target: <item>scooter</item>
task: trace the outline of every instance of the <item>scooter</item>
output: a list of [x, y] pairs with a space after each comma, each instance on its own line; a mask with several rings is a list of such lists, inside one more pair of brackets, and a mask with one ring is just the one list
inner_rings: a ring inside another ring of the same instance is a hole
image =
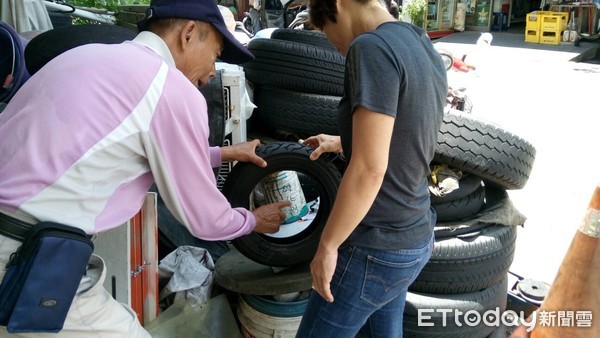
[[[273, 1], [268, 1], [262, 0], [255, 6], [246, 11], [242, 22], [245, 29], [255, 36], [258, 31], [268, 28], [284, 28], [307, 29], [308, 21], [308, 7], [305, 0], [278, 0], [279, 6], [273, 6]], [[264, 7], [262, 2], [265, 2]]]
[[[452, 71], [453, 72], [468, 73], [477, 69], [476, 66], [468, 61], [467, 54], [464, 54], [460, 57], [455, 57], [449, 51], [439, 48], [435, 48], [441, 55], [448, 72]], [[471, 101], [466, 94], [466, 88], [462, 87], [454, 88], [449, 85], [447, 100], [447, 108], [458, 110], [468, 113], [471, 113], [473, 106]], [[488, 48], [491, 44], [493, 37], [489, 32], [483, 32], [476, 42], [476, 47], [475, 51], [481, 51], [482, 48]]]
[[[462, 87], [456, 88], [448, 87], [447, 103], [446, 108], [449, 109], [459, 110], [467, 113], [471, 112], [473, 106], [466, 94], [466, 88]], [[455, 57], [449, 51], [442, 49], [436, 49], [442, 58], [447, 72], [448, 71], [468, 72], [477, 68], [473, 65], [465, 62], [466, 54], [459, 58]]]

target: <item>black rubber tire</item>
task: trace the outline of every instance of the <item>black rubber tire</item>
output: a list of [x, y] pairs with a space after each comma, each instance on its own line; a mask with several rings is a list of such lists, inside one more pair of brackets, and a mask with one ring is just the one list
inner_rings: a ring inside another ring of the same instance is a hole
[[82, 25], [72, 25], [51, 29], [40, 34], [31, 39], [25, 48], [25, 62], [29, 74], [33, 75], [49, 61], [66, 51], [79, 46], [91, 43], [117, 44], [135, 38], [136, 34], [135, 32], [127, 28], [115, 25], [107, 25], [86, 24]]
[[[469, 293], [446, 295], [437, 295], [409, 292], [407, 296], [403, 319], [403, 338], [481, 338], [486, 337], [495, 331], [496, 327], [487, 325], [481, 320], [478, 325], [471, 326], [466, 325], [461, 315], [459, 322], [463, 326], [459, 326], [455, 323], [454, 316], [456, 310], [461, 311], [463, 315], [469, 311], [476, 311], [481, 316], [490, 310], [496, 312], [497, 307], [499, 316], [505, 311], [507, 302], [508, 279], [506, 275], [502, 280], [488, 288]], [[418, 309], [427, 310], [421, 314], [431, 316], [430, 320], [422, 318], [422, 322], [433, 323], [433, 326], [419, 325]], [[444, 313], [434, 310], [455, 310], [446, 314], [445, 326], [443, 324]]]
[[56, 12], [52, 11], [48, 11], [48, 14], [51, 22], [54, 29], [56, 28], [68, 26], [72, 26], [73, 24], [73, 19], [69, 14], [65, 13]]
[[265, 169], [249, 163], [239, 163], [234, 166], [223, 186], [222, 192], [228, 199], [233, 207], [240, 207], [249, 208], [249, 197], [255, 187], [266, 175], [283, 170], [294, 170], [310, 178], [317, 184], [320, 197], [319, 209], [314, 219], [309, 226], [299, 233], [291, 237], [277, 238], [253, 232], [247, 235], [232, 240], [232, 244], [245, 256], [258, 263], [269, 266], [286, 267], [310, 261], [314, 256], [322, 230], [333, 205], [341, 177], [340, 173], [334, 165], [323, 157], [313, 161], [308, 158], [313, 149], [298, 143], [286, 142], [277, 142], [262, 146], [257, 149], [257, 154], [265, 159], [268, 165]]
[[271, 38], [274, 39], [297, 42], [323, 48], [332, 50], [337, 52], [336, 47], [331, 44], [324, 33], [317, 31], [283, 28], [272, 31]]
[[506, 191], [491, 187], [486, 187], [485, 198], [485, 202], [479, 215], [475, 216], [478, 218], [471, 218], [467, 225], [460, 221], [452, 222], [436, 222], [434, 229], [434, 233], [436, 240], [439, 240], [445, 238], [471, 235], [478, 232], [482, 229], [491, 225], [488, 220], [479, 221], [479, 216], [491, 212], [506, 213], [508, 206], [503, 207], [496, 210], [488, 211], [503, 199], [508, 198], [508, 195]]
[[442, 197], [431, 194], [430, 198], [432, 204], [438, 204], [450, 202], [460, 199], [469, 195], [479, 188], [482, 184], [482, 179], [476, 175], [470, 174], [466, 174], [458, 181], [459, 187], [448, 194]]
[[453, 60], [454, 58], [451, 52], [447, 50], [438, 48], [436, 48], [436, 50], [440, 55], [444, 63], [446, 70], [450, 70], [452, 68], [453, 64]]
[[341, 96], [343, 92], [344, 69], [345, 59], [339, 52], [295, 42], [272, 39], [252, 39], [248, 44], [248, 49], [256, 56], [254, 60], [243, 64], [246, 79], [255, 85], [261, 85], [290, 90], [325, 95]]
[[505, 325], [503, 324], [502, 324], [499, 326], [488, 336], [485, 338], [507, 338], [507, 329]]
[[208, 82], [206, 86], [199, 88], [200, 91], [206, 99], [208, 109], [209, 131], [209, 146], [221, 146], [224, 144], [225, 130], [225, 115], [226, 107], [224, 99], [222, 76], [224, 71], [219, 70], [214, 78]]
[[475, 215], [482, 209], [485, 201], [485, 187], [482, 185], [472, 193], [462, 198], [445, 203], [433, 204], [431, 206], [436, 212], [438, 222], [449, 222], [468, 219], [472, 218]]
[[485, 181], [505, 189], [520, 189], [524, 187], [528, 179], [533, 166], [536, 151], [534, 147], [527, 141], [499, 127], [478, 119], [471, 115], [455, 111], [451, 111], [444, 114], [443, 122], [439, 132], [434, 161], [446, 164], [458, 169], [480, 176]]
[[263, 126], [297, 134], [303, 138], [323, 133], [334, 135], [339, 135], [337, 120], [338, 111], [338, 107], [341, 97], [297, 92], [293, 91], [263, 87], [258, 87], [254, 93], [254, 102], [258, 107], [256, 111], [257, 119]]
[[490, 287], [505, 277], [513, 260], [516, 243], [517, 228], [513, 226], [499, 226], [489, 226], [471, 234], [452, 238], [436, 239], [432, 256], [409, 289], [414, 292], [420, 292], [434, 294], [456, 294], [472, 292]]

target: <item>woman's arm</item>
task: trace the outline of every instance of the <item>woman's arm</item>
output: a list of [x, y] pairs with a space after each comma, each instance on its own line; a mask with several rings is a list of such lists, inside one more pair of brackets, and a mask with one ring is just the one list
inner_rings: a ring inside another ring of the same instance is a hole
[[342, 179], [335, 202], [321, 237], [318, 249], [311, 266], [314, 287], [326, 300], [333, 301], [329, 286], [336, 264], [338, 248], [348, 237], [368, 212], [380, 189], [387, 168], [390, 145], [394, 122], [394, 117], [372, 111], [360, 106], [353, 112], [353, 125], [352, 154], [347, 168]]

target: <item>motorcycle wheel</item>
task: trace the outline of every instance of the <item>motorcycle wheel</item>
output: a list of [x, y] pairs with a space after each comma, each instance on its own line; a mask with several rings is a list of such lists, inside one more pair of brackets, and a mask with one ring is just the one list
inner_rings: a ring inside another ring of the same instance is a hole
[[[291, 142], [274, 142], [257, 148], [257, 154], [265, 159], [268, 165], [262, 168], [250, 163], [238, 163], [233, 168], [224, 184], [222, 191], [233, 207], [241, 207], [252, 210], [253, 205], [257, 205], [256, 188], [263, 179], [276, 172], [287, 170], [296, 171], [299, 175], [300, 181], [307, 203], [312, 210], [303, 219], [293, 223], [282, 225], [279, 232], [272, 234], [261, 234], [254, 232], [232, 240], [232, 244], [245, 256], [258, 263], [269, 266], [285, 267], [311, 261], [316, 251], [320, 236], [333, 205], [341, 177], [340, 173], [332, 162], [322, 157], [314, 161], [308, 159], [312, 149], [299, 143]], [[316, 196], [318, 200], [308, 201]]]

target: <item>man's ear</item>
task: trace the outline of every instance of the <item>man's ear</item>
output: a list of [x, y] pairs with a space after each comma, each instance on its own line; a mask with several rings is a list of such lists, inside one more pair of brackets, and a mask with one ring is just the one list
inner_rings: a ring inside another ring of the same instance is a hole
[[195, 21], [191, 20], [188, 20], [183, 26], [180, 31], [179, 36], [179, 40], [183, 49], [187, 48], [187, 47], [194, 36], [194, 31], [197, 25]]

